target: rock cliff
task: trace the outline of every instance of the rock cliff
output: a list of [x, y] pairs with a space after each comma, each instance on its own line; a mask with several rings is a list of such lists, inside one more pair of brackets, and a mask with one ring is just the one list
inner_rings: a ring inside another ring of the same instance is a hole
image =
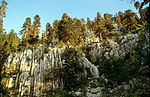
[[[57, 48], [48, 48], [47, 51], [49, 52], [44, 52], [44, 49], [40, 48], [27, 49], [22, 52], [12, 53], [8, 58], [6, 64], [5, 62], [6, 69], [4, 70], [8, 73], [15, 72], [9, 76], [9, 83], [8, 87], [12, 87], [12, 83], [14, 83], [14, 86], [19, 89], [19, 94], [22, 96], [39, 96], [44, 95], [43, 92], [45, 88], [48, 89], [53, 89], [53, 90], [57, 89], [61, 89], [64, 87], [64, 83], [62, 79], [59, 77], [52, 77], [52, 79], [47, 82], [44, 81], [44, 78], [48, 71], [49, 72], [50, 72], [54, 70], [60, 69], [64, 66], [63, 65], [64, 60], [62, 60], [61, 55], [67, 47], [63, 46], [65, 47]], [[83, 55], [83, 56], [80, 57], [80, 62], [84, 67], [85, 68], [89, 68], [90, 71], [93, 77], [91, 78], [95, 79], [93, 81], [94, 83], [98, 77], [99, 79], [99, 72], [97, 67], [96, 65], [98, 64], [92, 64], [97, 61], [97, 58], [101, 63], [103, 60], [103, 58], [108, 59], [112, 59], [114, 60], [125, 55], [127, 53], [131, 51], [138, 45], [139, 35], [137, 34], [130, 34], [128, 35], [119, 37], [117, 40], [110, 40], [106, 42], [108, 43], [102, 44], [89, 42], [85, 47], [90, 49], [88, 52], [90, 59]], [[93, 87], [87, 86], [87, 96], [90, 97], [99, 97], [101, 94], [101, 87], [91, 88]], [[78, 93], [77, 91], [76, 95], [80, 94], [80, 92]], [[53, 76], [53, 74], [50, 75]]]

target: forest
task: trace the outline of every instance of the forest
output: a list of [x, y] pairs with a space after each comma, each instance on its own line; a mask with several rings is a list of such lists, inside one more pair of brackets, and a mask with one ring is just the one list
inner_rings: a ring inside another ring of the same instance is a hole
[[[149, 0], [135, 1], [133, 5], [138, 10], [138, 14], [129, 9], [123, 12], [120, 11], [114, 15], [107, 13], [103, 15], [99, 12], [95, 16], [95, 20], [81, 18], [81, 19], [76, 18], [72, 18], [65, 13], [62, 16], [60, 20], [56, 20], [52, 23], [47, 22], [45, 29], [41, 31], [40, 15], [36, 14], [33, 21], [30, 17], [27, 17], [22, 26], [20, 32], [15, 33], [15, 32], [12, 28], [11, 32], [6, 32], [3, 26], [3, 20], [7, 15], [6, 10], [8, 6], [6, 1], [2, 0], [0, 7], [0, 96], [3, 97], [150, 97], [150, 85], [149, 81], [150, 61], [150, 20], [149, 22], [150, 13]], [[41, 32], [43, 36], [39, 36]], [[27, 79], [24, 78], [28, 75]], [[145, 4], [148, 7], [144, 7]], [[25, 88], [29, 86], [29, 88]], [[96, 91], [98, 92], [91, 92]]]

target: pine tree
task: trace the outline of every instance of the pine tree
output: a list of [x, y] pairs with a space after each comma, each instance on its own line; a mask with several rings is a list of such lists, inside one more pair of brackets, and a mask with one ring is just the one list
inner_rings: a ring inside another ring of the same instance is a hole
[[92, 31], [93, 29], [92, 30], [93, 26], [92, 28], [93, 23], [88, 16], [87, 21], [87, 23], [86, 24], [89, 30]]
[[41, 31], [43, 32], [42, 34], [42, 38], [43, 42], [45, 40], [47, 40], [47, 35], [46, 31]]
[[3, 30], [3, 17], [7, 16], [6, 15], [6, 10], [7, 2], [6, 2], [3, 0], [2, 3], [2, 5], [0, 7], [0, 34]]
[[47, 23], [46, 28], [48, 40], [51, 41], [54, 39], [55, 35], [54, 34], [54, 30], [50, 24], [51, 23]]
[[105, 24], [106, 30], [107, 28], [110, 33], [114, 28], [114, 26], [112, 18], [112, 14], [105, 13], [104, 16], [105, 22]]
[[95, 36], [99, 38], [99, 42], [102, 42], [105, 38], [106, 40], [106, 38], [108, 31], [106, 27], [105, 26], [105, 22], [103, 18], [101, 16], [99, 12], [98, 11], [97, 16], [95, 23], [96, 21], [96, 25], [94, 29], [95, 35]]
[[32, 26], [31, 27], [30, 35], [30, 39], [28, 40], [29, 44], [36, 44], [37, 43], [39, 39], [39, 35], [40, 31], [39, 27], [41, 27], [40, 19], [39, 15], [37, 15], [34, 17], [34, 21]]
[[13, 52], [17, 51], [19, 43], [20, 43], [20, 40], [18, 36], [17, 37], [17, 33], [15, 33], [13, 29], [12, 29], [8, 36], [8, 40], [10, 44], [11, 53], [12, 52]]
[[74, 29], [74, 33], [75, 37], [74, 35], [76, 43], [77, 44], [78, 44], [86, 40], [87, 34], [87, 28], [88, 30], [87, 25], [84, 24], [83, 20], [76, 19], [75, 22], [74, 26], [72, 27], [76, 27]]
[[6, 10], [7, 2], [6, 2], [3, 0], [2, 3], [2, 5], [0, 7], [0, 93], [2, 97], [4, 92], [3, 87], [1, 81], [3, 76], [2, 69], [4, 65], [4, 64], [6, 61], [11, 51], [10, 47], [9, 43], [10, 44], [8, 40], [8, 35], [7, 35], [5, 31], [4, 33], [3, 26], [3, 17], [7, 16], [6, 15]]
[[127, 33], [131, 33], [136, 31], [138, 24], [136, 18], [137, 18], [139, 17], [135, 14], [137, 13], [135, 13], [130, 10], [126, 10], [124, 14], [124, 20], [123, 18], [122, 23], [124, 28], [123, 32]]
[[139, 24], [145, 25], [144, 24], [146, 23], [147, 13], [147, 9], [146, 8], [144, 9], [139, 9], [139, 13], [141, 18], [140, 19]]
[[[87, 32], [88, 30], [87, 25], [83, 24], [81, 27], [81, 36], [80, 34], [81, 39], [85, 42], [86, 38], [88, 37]], [[81, 40], [81, 42], [82, 42], [82, 41]]]
[[85, 22], [84, 18], [81, 18], [82, 23], [84, 24]]
[[22, 44], [25, 46], [29, 45], [28, 44], [28, 40], [30, 39], [31, 29], [31, 20], [28, 16], [28, 18], [26, 18], [26, 20], [22, 27], [22, 31], [21, 29], [20, 34], [23, 34], [22, 40]]
[[7, 2], [6, 2], [3, 0], [2, 3], [2, 5], [0, 7], [0, 33], [3, 32], [3, 17], [7, 16], [6, 15], [6, 10]]
[[137, 2], [134, 3], [135, 8], [138, 9], [140, 8], [140, 4], [138, 0]]
[[53, 32], [53, 39], [58, 38], [57, 31], [58, 33], [58, 29], [59, 21], [57, 20], [56, 19], [53, 23], [53, 30], [51, 26], [51, 30], [49, 31]]
[[117, 25], [117, 30], [119, 30], [119, 32], [122, 27], [123, 26], [121, 22], [121, 18], [116, 12], [115, 17], [115, 22]]
[[59, 22], [57, 35], [59, 39], [59, 41], [63, 41], [63, 42], [68, 44], [69, 43], [73, 43], [73, 41], [72, 41], [74, 37], [73, 38], [74, 34], [72, 30], [72, 22], [70, 17], [66, 15], [68, 14], [64, 13], [61, 20]]
[[38, 40], [39, 39], [39, 35], [40, 31], [39, 27], [41, 27], [40, 19], [39, 15], [36, 15], [34, 18], [34, 22], [31, 29], [31, 37]]

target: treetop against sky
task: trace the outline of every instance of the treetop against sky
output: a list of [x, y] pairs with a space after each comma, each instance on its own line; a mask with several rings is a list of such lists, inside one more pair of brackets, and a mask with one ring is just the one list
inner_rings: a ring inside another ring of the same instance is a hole
[[4, 18], [4, 30], [5, 28], [7, 33], [9, 33], [13, 28], [18, 34], [21, 29], [22, 25], [27, 17], [31, 17], [33, 23], [34, 17], [38, 13], [41, 18], [41, 30], [45, 30], [45, 26], [47, 22], [53, 23], [53, 21], [57, 19], [57, 20], [61, 19], [63, 13], [67, 13], [69, 16], [73, 18], [76, 17], [80, 19], [80, 18], [84, 18], [86, 20], [87, 16], [88, 17], [93, 21], [96, 16], [97, 12], [100, 12], [102, 15], [102, 17], [104, 13], [109, 13], [114, 15], [119, 11], [123, 11], [123, 12], [128, 9], [130, 9], [136, 12], [135, 8], [133, 3], [130, 3], [130, 0], [6, 0], [6, 1], [8, 4], [6, 12], [6, 18]]

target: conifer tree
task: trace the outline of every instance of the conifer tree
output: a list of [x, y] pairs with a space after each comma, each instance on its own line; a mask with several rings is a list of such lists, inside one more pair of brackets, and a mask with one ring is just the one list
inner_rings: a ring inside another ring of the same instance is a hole
[[105, 22], [105, 24], [106, 30], [107, 28], [110, 33], [114, 28], [114, 25], [112, 19], [112, 14], [105, 13], [104, 16]]
[[85, 22], [84, 18], [81, 18], [82, 23], [84, 24]]
[[47, 38], [49, 38], [49, 34], [50, 28], [51, 27], [49, 21], [46, 25], [46, 30]]
[[54, 39], [55, 35], [54, 34], [54, 30], [50, 24], [51, 23], [47, 23], [46, 28], [48, 40], [51, 41]]
[[87, 21], [87, 23], [86, 24], [89, 30], [92, 31], [93, 30], [92, 27], [93, 23], [88, 16]]
[[19, 43], [20, 43], [20, 39], [17, 35], [17, 33], [15, 33], [13, 29], [12, 29], [8, 36], [8, 40], [10, 45], [11, 52], [13, 52], [17, 51]]
[[97, 16], [95, 23], [96, 22], [95, 30], [94, 28], [95, 36], [99, 38], [99, 42], [100, 42], [104, 41], [102, 40], [105, 39], [108, 33], [108, 31], [106, 27], [105, 26], [105, 22], [103, 18], [101, 16], [99, 12], [98, 11]]
[[47, 40], [47, 35], [46, 31], [41, 31], [43, 32], [42, 34], [42, 38], [43, 42], [45, 40]]
[[[88, 30], [87, 25], [83, 24], [81, 27], [81, 35], [80, 36], [85, 43], [86, 38], [88, 37], [87, 32]], [[82, 41], [81, 40], [81, 42], [82, 42]]]
[[22, 31], [21, 29], [20, 34], [23, 34], [22, 41], [23, 45], [26, 45], [27, 47], [28, 43], [27, 41], [30, 39], [31, 29], [31, 20], [28, 16], [28, 18], [26, 18], [26, 20], [22, 27]]
[[73, 19], [73, 23], [74, 27], [73, 25], [74, 28], [72, 28], [74, 35], [73, 33], [74, 37], [73, 35], [74, 38], [74, 40], [77, 44], [78, 43], [82, 41], [82, 37], [81, 33], [82, 35], [81, 29], [82, 25], [83, 25], [81, 20], [80, 20], [76, 18]]
[[0, 34], [3, 30], [3, 17], [7, 16], [6, 15], [6, 10], [7, 2], [3, 0], [2, 3], [2, 5], [0, 7]]
[[135, 8], [138, 9], [140, 8], [140, 4], [138, 0], [137, 2], [134, 3]]
[[57, 35], [60, 41], [63, 41], [65, 43], [73, 43], [73, 41], [72, 41], [74, 37], [73, 38], [74, 34], [73, 36], [72, 26], [72, 22], [70, 17], [65, 13], [64, 13], [61, 20], [59, 22]]
[[139, 9], [139, 13], [141, 18], [140, 19], [139, 24], [145, 25], [144, 24], [146, 23], [147, 13], [148, 10], [146, 8], [144, 9]]
[[8, 35], [7, 35], [5, 31], [4, 33], [3, 26], [3, 19], [6, 15], [6, 10], [7, 2], [6, 2], [3, 0], [2, 3], [2, 5], [0, 7], [0, 93], [2, 97], [4, 93], [3, 91], [3, 87], [1, 81], [3, 76], [2, 69], [4, 65], [4, 64], [6, 61], [11, 51], [10, 47], [9, 43], [10, 44], [8, 40]]
[[32, 26], [31, 27], [30, 35], [30, 39], [28, 40], [29, 44], [33, 44], [37, 43], [39, 39], [39, 35], [40, 31], [39, 27], [41, 27], [40, 19], [39, 15], [37, 15], [34, 17], [34, 21]]
[[121, 22], [121, 18], [116, 12], [115, 17], [115, 22], [117, 25], [117, 30], [119, 30], [119, 32], [122, 27], [123, 26]]
[[81, 20], [77, 19], [76, 22], [75, 26], [73, 27], [76, 27], [76, 30], [75, 33], [78, 34], [74, 37], [78, 37], [78, 41], [79, 39], [78, 43], [85, 41], [87, 36], [87, 29], [88, 31], [87, 25], [84, 24], [83, 20]]
[[50, 31], [53, 32], [53, 39], [58, 38], [58, 36], [56, 35], [58, 31], [58, 29], [59, 21], [57, 20], [56, 19], [53, 23], [53, 29], [52, 26]]
[[34, 17], [34, 21], [31, 29], [31, 37], [38, 40], [39, 38], [39, 34], [40, 30], [39, 27], [41, 27], [40, 19], [39, 15], [37, 15]]
[[123, 32], [127, 33], [131, 33], [136, 31], [138, 25], [137, 22], [136, 18], [137, 18], [139, 17], [135, 14], [137, 13], [135, 13], [130, 10], [126, 10], [124, 14], [124, 19], [122, 21], [124, 29]]

